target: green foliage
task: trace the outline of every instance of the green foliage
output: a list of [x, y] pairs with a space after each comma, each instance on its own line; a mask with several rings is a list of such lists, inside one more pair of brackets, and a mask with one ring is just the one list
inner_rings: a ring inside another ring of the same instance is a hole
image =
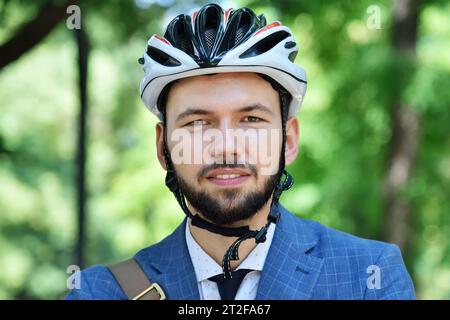
[[[275, 6], [269, 0], [242, 2], [260, 13], [266, 12], [269, 20], [279, 19], [294, 29], [300, 50], [296, 61], [308, 71], [309, 87], [300, 115], [300, 156], [289, 168], [296, 181], [295, 187], [282, 196], [282, 203], [297, 214], [360, 236], [381, 239], [384, 216], [382, 190], [391, 131], [390, 114], [395, 100], [407, 103], [420, 115], [421, 127], [420, 145], [411, 181], [401, 194], [412, 203], [413, 235], [410, 250], [404, 253], [408, 268], [413, 274], [419, 298], [450, 298], [450, 200], [450, 75], [450, 5], [432, 1], [424, 2], [421, 7], [416, 61], [396, 56], [390, 45], [391, 1], [380, 1], [382, 30], [371, 30], [366, 27], [367, 8], [374, 1], [281, 1]], [[74, 177], [74, 162], [78, 101], [76, 49], [72, 32], [63, 24], [34, 49], [0, 72], [0, 298], [60, 298], [66, 291], [66, 267], [74, 263], [74, 249], [76, 229]], [[83, 22], [91, 41], [91, 52], [89, 69], [88, 212], [87, 264], [108, 263], [129, 257], [138, 250], [167, 236], [184, 217], [175, 200], [164, 185], [164, 174], [156, 158], [154, 127], [157, 121], [143, 106], [138, 95], [138, 83], [142, 72], [137, 62], [150, 35], [161, 32], [165, 11], [172, 15], [181, 6], [189, 6], [188, 2], [177, 3], [169, 9], [153, 4], [146, 9], [139, 9], [133, 1], [87, 1], [81, 3]], [[2, 1], [0, 43], [12, 36], [17, 28], [34, 14], [42, 1]]]

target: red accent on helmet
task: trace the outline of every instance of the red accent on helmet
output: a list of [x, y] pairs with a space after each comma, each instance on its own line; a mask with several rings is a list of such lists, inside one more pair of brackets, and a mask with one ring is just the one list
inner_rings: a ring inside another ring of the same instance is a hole
[[256, 35], [269, 29], [277, 26], [281, 26], [282, 24], [280, 22], [276, 21], [268, 25], [263, 28], [262, 28], [253, 34], [253, 36], [257, 36]]
[[229, 15], [233, 9], [234, 8], [230, 8], [226, 10], [224, 15], [224, 19], [225, 23], [227, 23], [229, 16]]
[[153, 36], [157, 39], [169, 45], [171, 45], [171, 43], [166, 39], [155, 34]]
[[192, 22], [195, 22], [195, 20], [198, 14], [198, 11], [195, 11], [192, 15]]

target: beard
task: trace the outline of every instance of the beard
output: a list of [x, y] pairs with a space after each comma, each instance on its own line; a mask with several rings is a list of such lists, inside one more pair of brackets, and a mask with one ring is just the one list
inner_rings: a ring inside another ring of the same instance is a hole
[[[261, 189], [255, 191], [251, 191], [244, 194], [240, 192], [239, 188], [235, 188], [221, 191], [221, 196], [213, 196], [204, 191], [199, 191], [192, 187], [182, 178], [174, 170], [177, 181], [181, 190], [190, 204], [202, 214], [209, 221], [217, 225], [227, 225], [253, 217], [269, 200], [275, 188], [281, 173], [279, 172], [273, 175], [268, 176]], [[213, 169], [227, 167], [244, 167], [241, 165], [232, 165], [223, 164], [212, 166]], [[256, 168], [252, 168], [252, 172], [256, 173]], [[208, 171], [203, 169], [202, 172]]]

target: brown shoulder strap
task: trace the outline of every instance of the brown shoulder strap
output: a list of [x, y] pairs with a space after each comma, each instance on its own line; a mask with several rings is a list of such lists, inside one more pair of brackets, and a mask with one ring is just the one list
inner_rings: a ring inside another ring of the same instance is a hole
[[150, 282], [147, 276], [136, 261], [134, 258], [115, 264], [109, 265], [108, 267], [127, 296], [129, 300], [165, 300], [165, 295], [160, 286], [156, 283], [150, 283]]

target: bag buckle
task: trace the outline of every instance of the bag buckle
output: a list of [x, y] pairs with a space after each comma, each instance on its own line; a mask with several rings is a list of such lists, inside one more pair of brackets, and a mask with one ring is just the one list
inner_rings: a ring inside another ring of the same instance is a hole
[[165, 300], [166, 298], [165, 294], [161, 287], [156, 283], [152, 283], [149, 287], [140, 293], [131, 300], [138, 300], [142, 297], [149, 292], [154, 289], [155, 290], [158, 295], [159, 293], [160, 299], [158, 300]]

